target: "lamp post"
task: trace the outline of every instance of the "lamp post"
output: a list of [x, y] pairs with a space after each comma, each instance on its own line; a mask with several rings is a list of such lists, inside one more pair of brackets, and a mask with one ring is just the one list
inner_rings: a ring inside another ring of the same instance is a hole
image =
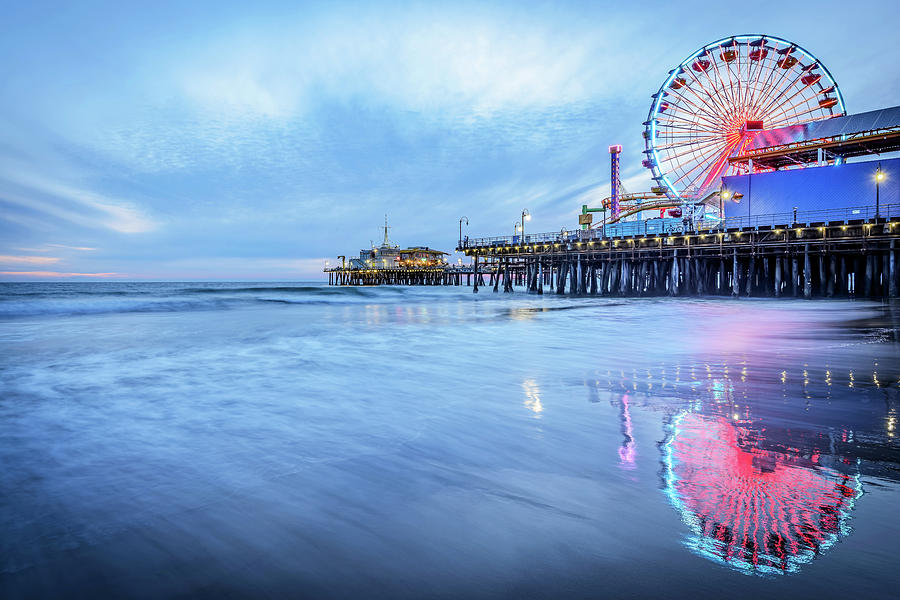
[[720, 211], [719, 214], [720, 223], [724, 229], [724, 201], [728, 200], [731, 196], [731, 192], [727, 189], [723, 187], [719, 194], [720, 199], [719, 206]]
[[515, 222], [514, 225], [514, 231], [513, 242], [515, 245], [517, 237], [520, 233], [522, 225], [521, 226], [519, 222]]
[[521, 230], [522, 240], [524, 244], [525, 230], [525, 221], [531, 219], [531, 216], [527, 208], [522, 210], [521, 217]]
[[880, 162], [877, 168], [875, 177], [876, 185], [875, 219], [880, 218], [879, 211], [880, 213], [880, 182], [885, 179], [885, 175], [881, 168]]
[[469, 225], [469, 221], [466, 216], [462, 216], [459, 220], [459, 246], [462, 247], [462, 228], [463, 222], [464, 220], [467, 227]]
[[747, 197], [748, 219], [748, 227], [750, 224], [751, 211], [752, 189], [752, 171], [748, 173], [748, 184]]

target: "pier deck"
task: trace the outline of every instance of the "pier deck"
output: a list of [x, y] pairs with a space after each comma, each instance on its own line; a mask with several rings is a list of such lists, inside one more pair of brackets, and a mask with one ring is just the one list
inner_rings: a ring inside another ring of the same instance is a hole
[[[447, 265], [421, 268], [411, 267], [381, 268], [366, 268], [340, 267], [326, 268], [330, 285], [469, 285], [473, 285], [474, 272], [474, 265]], [[492, 268], [485, 265], [481, 270], [482, 275], [490, 272]]]
[[654, 233], [639, 233], [647, 222], [635, 222], [631, 231], [592, 229], [514, 237], [468, 239], [456, 250], [474, 258], [474, 291], [485, 285], [511, 293], [517, 284], [532, 293], [543, 293], [545, 288], [558, 294], [636, 296], [665, 295], [719, 295], [831, 297], [836, 296], [897, 297], [900, 284], [900, 204], [880, 206], [877, 218], [873, 208], [858, 208], [729, 219], [712, 227]]

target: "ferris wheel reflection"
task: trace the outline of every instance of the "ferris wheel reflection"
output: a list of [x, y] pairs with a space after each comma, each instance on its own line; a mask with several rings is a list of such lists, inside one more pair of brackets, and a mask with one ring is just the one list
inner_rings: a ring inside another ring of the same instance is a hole
[[847, 522], [855, 501], [863, 492], [858, 478], [820, 463], [819, 454], [766, 448], [764, 430], [733, 415], [709, 415], [686, 411], [673, 417], [668, 425], [667, 437], [661, 445], [665, 494], [691, 532], [684, 542], [694, 553], [748, 573], [762, 575], [795, 572], [821, 554], [850, 532]]

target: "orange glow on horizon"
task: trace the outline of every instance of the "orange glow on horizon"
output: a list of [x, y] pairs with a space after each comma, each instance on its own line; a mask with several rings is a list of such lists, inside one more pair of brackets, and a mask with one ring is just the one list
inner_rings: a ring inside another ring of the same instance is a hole
[[34, 277], [85, 277], [108, 278], [121, 278], [128, 277], [128, 275], [119, 273], [70, 273], [50, 271], [0, 271], [0, 275]]

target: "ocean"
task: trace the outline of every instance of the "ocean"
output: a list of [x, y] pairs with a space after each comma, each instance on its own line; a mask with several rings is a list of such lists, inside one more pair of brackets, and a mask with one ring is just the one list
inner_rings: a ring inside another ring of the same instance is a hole
[[865, 301], [575, 298], [452, 287], [335, 288], [316, 283], [101, 283], [0, 283], [0, 598], [645, 598], [678, 597], [891, 598], [897, 596], [900, 487], [900, 306]]

